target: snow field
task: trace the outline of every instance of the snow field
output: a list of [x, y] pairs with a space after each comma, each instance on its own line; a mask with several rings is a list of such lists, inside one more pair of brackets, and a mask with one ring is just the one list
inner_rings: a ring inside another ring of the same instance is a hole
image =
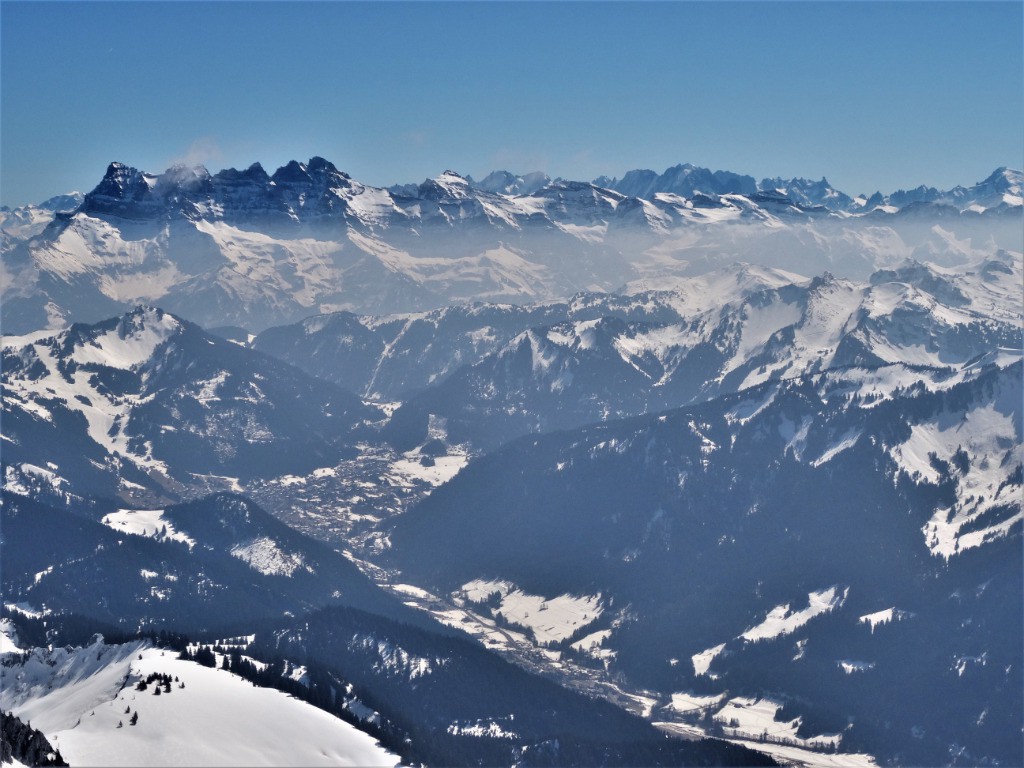
[[411, 680], [429, 675], [434, 671], [435, 666], [444, 666], [448, 660], [441, 658], [432, 659], [409, 654], [406, 650], [387, 641], [381, 640], [371, 635], [356, 635], [349, 643], [350, 648], [373, 649], [380, 660], [373, 665], [375, 669], [387, 671], [394, 674], [405, 675]]
[[467, 600], [472, 603], [484, 603], [495, 593], [501, 596], [498, 605], [494, 610], [514, 625], [524, 626], [532, 630], [538, 644], [557, 642], [567, 639], [580, 629], [597, 620], [603, 612], [600, 596], [573, 596], [566, 594], [551, 599], [525, 593], [509, 581], [490, 581], [478, 579], [464, 584], [459, 591], [453, 593], [452, 598]]
[[181, 329], [180, 323], [169, 314], [158, 315], [157, 310], [147, 309], [139, 320], [139, 328], [124, 328], [124, 320], [115, 328], [82, 345], [77, 346], [72, 356], [72, 360], [81, 365], [92, 364], [124, 370], [128, 370], [142, 364], [150, 358], [156, 349]]
[[[124, 766], [190, 765], [195, 766], [316, 766], [396, 766], [398, 758], [384, 750], [373, 738], [325, 712], [275, 690], [257, 687], [228, 672], [177, 659], [174, 653], [140, 645], [106, 646], [101, 643], [69, 653], [60, 648], [50, 654], [64, 654], [52, 668], [43, 659], [21, 670], [5, 668], [5, 675], [21, 675], [22, 687], [4, 686], [0, 696], [1, 704], [42, 730], [71, 765]], [[151, 673], [167, 674], [185, 683], [185, 689], [172, 682], [171, 692], [156, 696], [152, 684], [147, 691], [136, 691], [133, 683]], [[128, 708], [139, 716], [137, 725], [130, 726]]]
[[20, 653], [22, 650], [18, 644], [18, 639], [16, 630], [12, 622], [7, 619], [0, 619], [0, 656], [9, 653]]
[[[1024, 448], [1021, 444], [1020, 409], [1020, 386], [996, 394], [990, 403], [962, 413], [942, 414], [932, 422], [911, 425], [911, 438], [888, 451], [901, 470], [914, 481], [937, 484], [942, 478], [931, 457], [950, 463], [957, 486], [956, 501], [952, 507], [937, 508], [921, 531], [932, 554], [948, 559], [961, 551], [982, 545], [988, 540], [1004, 536], [1024, 518], [1020, 503], [1021, 485], [1010, 478], [1024, 461]], [[961, 530], [990, 510], [1004, 506], [1011, 510], [985, 528], [961, 534]]]
[[814, 617], [831, 612], [842, 605], [848, 593], [848, 588], [841, 591], [835, 586], [821, 591], [808, 593], [808, 607], [798, 611], [792, 611], [789, 604], [784, 604], [774, 607], [762, 622], [748, 629], [739, 636], [743, 639], [751, 642], [770, 639], [792, 633], [804, 625]]
[[[849, 588], [834, 586], [808, 594], [808, 606], [798, 611], [792, 611], [790, 603], [774, 606], [762, 621], [744, 631], [736, 638], [748, 642], [755, 642], [773, 639], [793, 633], [812, 619], [841, 607], [848, 594]], [[717, 676], [710, 672], [710, 667], [716, 657], [725, 650], [726, 643], [722, 643], [691, 656], [695, 674], [699, 676], [705, 675], [715, 680]]]
[[706, 650], [693, 655], [691, 657], [692, 664], [696, 675], [709, 675], [710, 666], [714, 660], [725, 648], [726, 643], [722, 643]]
[[178, 541], [186, 544], [191, 548], [195, 546], [196, 542], [185, 534], [176, 530], [171, 522], [167, 521], [162, 518], [164, 510], [140, 510], [120, 509], [103, 517], [101, 522], [110, 528], [130, 534], [158, 538], [162, 533], [167, 540]]
[[802, 739], [796, 735], [802, 719], [798, 717], [790, 721], [778, 721], [775, 716], [782, 705], [767, 698], [754, 699], [742, 697], [736, 697], [728, 701], [725, 706], [713, 716], [714, 720], [722, 724], [727, 735], [756, 739], [764, 737], [766, 741], [785, 741], [795, 746], [815, 748], [830, 747], [838, 747], [842, 739], [842, 734], [822, 735]]
[[670, 708], [679, 713], [691, 713], [716, 708], [725, 698], [725, 694], [706, 696], [700, 696], [684, 692], [672, 693], [671, 699]]
[[424, 466], [421, 462], [421, 457], [415, 452], [405, 453], [403, 457], [392, 462], [390, 468], [389, 477], [400, 485], [408, 487], [418, 481], [434, 486], [439, 486], [451, 479], [468, 464], [468, 455], [462, 451], [454, 449], [449, 455], [434, 457], [432, 466]]
[[614, 650], [602, 648], [604, 641], [608, 639], [614, 630], [606, 629], [594, 632], [571, 644], [570, 648], [586, 653], [594, 658], [607, 659], [613, 658], [617, 655]]
[[[54, 734], [75, 728], [77, 722], [93, 710], [107, 706], [130, 674], [131, 660], [147, 649], [146, 644], [141, 642], [109, 646], [98, 640], [86, 647], [73, 649], [56, 648], [51, 651], [33, 649], [25, 662], [10, 666], [0, 666], [0, 708], [10, 711], [47, 735], [56, 748], [64, 745], [54, 742]], [[69, 755], [64, 756], [70, 763], [78, 762]]]

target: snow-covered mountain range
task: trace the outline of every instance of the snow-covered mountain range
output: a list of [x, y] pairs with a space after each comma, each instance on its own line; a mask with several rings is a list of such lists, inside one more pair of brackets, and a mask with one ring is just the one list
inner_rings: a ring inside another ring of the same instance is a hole
[[755, 183], [752, 178], [685, 165], [664, 172], [634, 171], [620, 179], [577, 182], [495, 172], [478, 183], [449, 170], [422, 183], [382, 189], [360, 183], [318, 156], [305, 163], [293, 161], [269, 175], [260, 165], [211, 173], [203, 167], [176, 166], [156, 175], [113, 162], [98, 185], [88, 194], [3, 213], [3, 326], [11, 333], [76, 321], [97, 321], [143, 302], [155, 303], [209, 327], [236, 325], [255, 331], [333, 309], [382, 314], [426, 310], [470, 300], [521, 302], [559, 299], [582, 290], [611, 291], [633, 280], [697, 274], [740, 260], [812, 275], [826, 271], [857, 279], [912, 256], [947, 265], [995, 254], [1000, 248], [1020, 251], [1021, 172], [1001, 168], [979, 184], [943, 192], [928, 188], [858, 199], [835, 191], [825, 182], [776, 179]]
[[[638, 321], [608, 313], [598, 319], [570, 320], [524, 331], [490, 354], [406, 400], [389, 425], [390, 433], [404, 445], [423, 441], [430, 418], [446, 420], [449, 437], [489, 449], [516, 436], [661, 410], [751, 388], [764, 382], [853, 366], [909, 365], [921, 369], [945, 371], [1018, 357], [1023, 314], [1019, 298], [1022, 277], [1018, 262], [1008, 259], [984, 262], [962, 277], [917, 264], [875, 274], [864, 284], [826, 275], [807, 282], [760, 289], [734, 301], [722, 300], [716, 308], [682, 314], [673, 322]], [[643, 308], [659, 302], [678, 307], [682, 302], [667, 292], [633, 296]]]
[[[1001, 169], [976, 186], [851, 197], [820, 181], [754, 178], [687, 166], [583, 183], [496, 171], [479, 181], [450, 172], [418, 184], [373, 189], [316, 157], [273, 172], [176, 167], [156, 176], [114, 163], [93, 192], [2, 213], [2, 467], [0, 709], [30, 756], [51, 748], [73, 763], [151, 760], [173, 748], [180, 759], [229, 764], [254, 750], [273, 763], [682, 765], [787, 762], [823, 766], [1019, 764], [1022, 694], [1022, 346], [1024, 263], [1020, 172]], [[293, 748], [261, 747], [268, 727], [252, 710], [264, 709], [303, 737]], [[170, 691], [138, 693], [169, 672], [188, 684]], [[224, 740], [208, 729], [226, 707]]]

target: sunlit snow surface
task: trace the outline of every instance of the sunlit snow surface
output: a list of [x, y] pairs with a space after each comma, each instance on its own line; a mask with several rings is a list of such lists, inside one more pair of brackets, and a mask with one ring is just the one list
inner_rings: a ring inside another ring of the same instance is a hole
[[109, 527], [126, 533], [186, 543], [191, 547], [195, 546], [195, 541], [185, 534], [176, 530], [170, 521], [163, 519], [163, 510], [136, 510], [122, 509], [106, 515], [102, 518], [102, 523]]
[[714, 660], [724, 649], [726, 644], [721, 643], [706, 650], [693, 655], [691, 659], [693, 666], [696, 675], [705, 675], [709, 674], [710, 666]]
[[822, 735], [804, 739], [797, 736], [797, 731], [801, 722], [799, 717], [789, 721], [776, 721], [776, 715], [782, 704], [766, 698], [754, 699], [743, 697], [736, 697], [728, 701], [726, 705], [714, 715], [714, 719], [722, 724], [724, 732], [729, 735], [756, 739], [764, 735], [766, 741], [785, 741], [794, 746], [809, 747], [818, 747], [839, 746], [842, 739], [841, 734]]
[[298, 568], [303, 567], [310, 571], [309, 566], [305, 566], [303, 559], [300, 555], [282, 550], [274, 540], [268, 537], [259, 537], [235, 546], [231, 550], [231, 555], [245, 562], [253, 569], [265, 575], [278, 575], [291, 576]]
[[538, 643], [558, 642], [569, 638], [577, 631], [598, 619], [603, 611], [600, 596], [573, 596], [566, 594], [551, 598], [525, 593], [509, 581], [474, 580], [463, 585], [459, 593], [453, 596], [463, 598], [473, 603], [484, 603], [494, 595], [498, 596], [498, 606], [494, 611], [501, 614], [509, 623], [530, 629]]
[[387, 640], [380, 639], [372, 635], [357, 635], [349, 642], [349, 647], [355, 649], [373, 650], [380, 659], [372, 665], [375, 670], [405, 677], [412, 680], [432, 674], [435, 668], [447, 665], [448, 660], [443, 658], [429, 658], [410, 654], [404, 649], [393, 644]]
[[[747, 642], [754, 642], [772, 639], [792, 633], [815, 617], [831, 612], [842, 605], [848, 593], [849, 589], [833, 586], [819, 591], [808, 593], [808, 607], [793, 611], [790, 603], [778, 605], [769, 611], [766, 617], [740, 634], [737, 638]], [[716, 676], [710, 673], [710, 667], [714, 660], [726, 647], [726, 642], [692, 655], [691, 660], [696, 675], [706, 675], [715, 680]]]
[[173, 316], [148, 312], [139, 327], [126, 334], [121, 327], [114, 328], [77, 347], [70, 358], [81, 365], [93, 364], [123, 370], [131, 369], [147, 361], [159, 345], [165, 342], [180, 330], [181, 326]]
[[[955, 500], [951, 506], [938, 507], [922, 531], [931, 553], [948, 559], [961, 551], [979, 546], [990, 540], [1004, 536], [1024, 518], [1021, 502], [1020, 468], [1024, 462], [1021, 421], [1021, 382], [1017, 380], [992, 393], [986, 402], [972, 403], [971, 407], [939, 414], [938, 418], [911, 426], [909, 439], [892, 447], [889, 452], [901, 470], [915, 482], [938, 485], [944, 477], [940, 469], [944, 463], [949, 468], [944, 471], [956, 482]], [[984, 527], [962, 531], [984, 516], [986, 523]]]
[[390, 477], [396, 482], [404, 486], [417, 481], [425, 482], [431, 486], [441, 485], [452, 478], [468, 464], [468, 456], [464, 451], [453, 452], [451, 454], [437, 457], [425, 463], [423, 458], [412, 452], [405, 454], [391, 464]]
[[[319, 709], [272, 689], [259, 688], [228, 672], [177, 659], [175, 653], [146, 647], [138, 643], [125, 646], [96, 645], [70, 652], [59, 649], [21, 667], [4, 668], [4, 684], [0, 693], [0, 704], [45, 733], [70, 764], [86, 766], [151, 766], [170, 765], [203, 766], [315, 766], [395, 766], [399, 759], [379, 746], [372, 737]], [[186, 684], [184, 690], [174, 683], [169, 694], [153, 695], [154, 685], [144, 692], [134, 690], [133, 683], [153, 672], [172, 675]], [[126, 708], [138, 713], [138, 724], [131, 727]]]
[[20, 652], [21, 648], [18, 644], [17, 632], [12, 622], [8, 619], [0, 619], [0, 655]]
[[797, 611], [792, 611], [789, 604], [778, 605], [771, 610], [763, 621], [742, 633], [740, 637], [748, 641], [771, 639], [794, 632], [813, 618], [832, 611], [842, 605], [848, 590], [839, 590], [836, 586], [817, 592], [813, 592], [808, 595], [808, 607]]
[[670, 707], [677, 712], [682, 713], [691, 713], [714, 708], [722, 702], [725, 697], [724, 694], [704, 696], [680, 692], [672, 694]]
[[869, 625], [873, 634], [877, 627], [883, 625], [894, 622], [901, 621], [913, 615], [908, 612], [893, 607], [864, 615], [859, 617], [858, 622]]

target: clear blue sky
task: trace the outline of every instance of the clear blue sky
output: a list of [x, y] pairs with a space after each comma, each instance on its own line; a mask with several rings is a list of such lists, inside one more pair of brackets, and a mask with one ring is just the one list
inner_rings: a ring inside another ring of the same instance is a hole
[[322, 155], [363, 182], [380, 185], [421, 180], [449, 168], [479, 177], [497, 167], [583, 180], [645, 166], [660, 171], [680, 161], [763, 176], [825, 177], [852, 194], [927, 184], [942, 187], [976, 182], [1001, 165], [1024, 165], [1022, 3], [945, 2], [655, 3], [175, 3], [15, 2], [0, 3], [2, 112], [0, 200], [8, 205], [37, 202], [55, 193], [93, 188], [112, 159], [158, 173], [176, 160], [199, 161], [213, 170], [260, 161], [270, 171], [290, 159]]

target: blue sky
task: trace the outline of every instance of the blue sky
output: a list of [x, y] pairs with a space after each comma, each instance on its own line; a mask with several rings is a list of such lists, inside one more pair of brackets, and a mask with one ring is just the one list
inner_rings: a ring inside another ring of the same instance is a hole
[[473, 3], [5, 2], [0, 5], [1, 202], [16, 205], [95, 185], [112, 159], [158, 173], [175, 161], [203, 162], [212, 170], [260, 161], [269, 171], [289, 160], [322, 155], [361, 181], [380, 185], [421, 180], [449, 168], [479, 177], [497, 167], [586, 180], [643, 166], [660, 171], [681, 161], [761, 176], [824, 176], [850, 194], [925, 184], [942, 187], [977, 182], [1000, 165], [1024, 165], [1023, 4], [970, 2]]

